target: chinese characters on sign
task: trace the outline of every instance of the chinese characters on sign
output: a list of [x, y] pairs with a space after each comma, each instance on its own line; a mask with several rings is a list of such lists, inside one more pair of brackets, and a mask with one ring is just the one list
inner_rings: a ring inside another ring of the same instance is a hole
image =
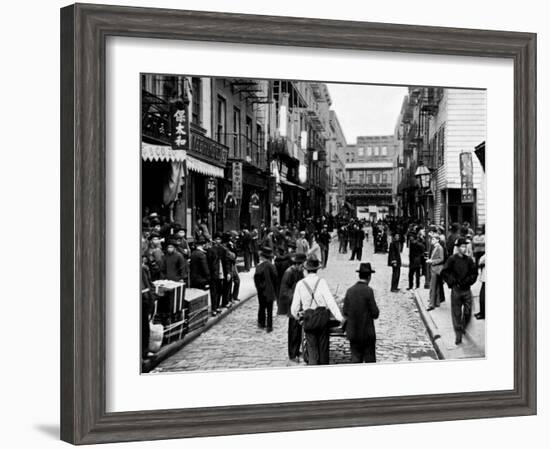
[[212, 177], [209, 177], [207, 183], [208, 208], [209, 212], [215, 212], [216, 210], [216, 179]]
[[171, 108], [172, 130], [172, 148], [175, 150], [188, 150], [189, 145], [189, 121], [188, 119], [187, 108], [184, 102], [180, 100], [173, 103]]
[[234, 198], [238, 200], [242, 198], [242, 162], [233, 162], [232, 167], [232, 190]]
[[461, 189], [461, 199], [462, 203], [474, 203], [474, 194], [473, 171], [473, 167], [472, 154], [468, 152], [464, 152], [460, 154]]

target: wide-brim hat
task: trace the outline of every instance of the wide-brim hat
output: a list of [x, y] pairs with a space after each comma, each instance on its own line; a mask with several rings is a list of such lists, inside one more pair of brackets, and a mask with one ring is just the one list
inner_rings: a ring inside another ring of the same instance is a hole
[[301, 264], [305, 262], [307, 258], [305, 254], [303, 253], [295, 253], [291, 255], [291, 261], [294, 263], [299, 263]]
[[364, 274], [368, 274], [375, 273], [375, 270], [373, 270], [370, 263], [361, 263], [358, 270], [356, 270], [357, 273]]
[[261, 256], [268, 258], [270, 258], [273, 256], [273, 252], [272, 248], [268, 247], [263, 247], [260, 252]]
[[304, 265], [304, 268], [309, 271], [315, 271], [321, 268], [321, 263], [318, 258], [314, 255], [309, 255], [311, 256], [308, 256]]

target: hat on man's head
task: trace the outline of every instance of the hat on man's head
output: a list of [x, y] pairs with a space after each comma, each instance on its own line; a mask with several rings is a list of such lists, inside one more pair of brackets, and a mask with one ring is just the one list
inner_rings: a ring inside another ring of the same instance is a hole
[[266, 258], [270, 258], [273, 256], [273, 252], [272, 248], [268, 247], [262, 247], [260, 253], [261, 256]]
[[292, 241], [289, 241], [287, 245], [288, 245], [289, 248], [296, 249], [297, 246], [295, 242], [291, 240]]
[[177, 240], [173, 238], [171, 238], [166, 241], [166, 247], [170, 245], [177, 247], [178, 245]]
[[375, 273], [375, 270], [373, 270], [370, 263], [361, 263], [358, 270], [356, 270], [357, 273], [364, 274], [368, 274]]
[[215, 232], [213, 236], [213, 239], [216, 240], [218, 239], [222, 239], [222, 236], [220, 232]]
[[466, 238], [460, 237], [455, 242], [455, 246], [467, 245], [468, 244], [468, 240]]
[[195, 241], [196, 244], [198, 245], [202, 245], [206, 244], [207, 240], [206, 239], [203, 235], [199, 235]]
[[156, 232], [152, 232], [148, 237], [149, 240], [152, 240], [154, 238], [160, 238], [160, 234]]
[[308, 256], [304, 265], [304, 268], [308, 271], [316, 271], [321, 268], [321, 263], [317, 257], [313, 254], [309, 256]]
[[291, 260], [293, 263], [297, 263], [301, 264], [305, 262], [307, 258], [305, 254], [303, 253], [295, 253], [291, 255]]
[[231, 238], [230, 234], [228, 232], [224, 232], [221, 237], [222, 243], [229, 243], [229, 242]]

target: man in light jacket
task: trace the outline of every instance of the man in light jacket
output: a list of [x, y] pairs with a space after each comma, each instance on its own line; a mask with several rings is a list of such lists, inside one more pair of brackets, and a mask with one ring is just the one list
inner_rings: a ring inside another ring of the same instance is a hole
[[429, 304], [427, 310], [430, 311], [439, 306], [441, 301], [440, 292], [441, 294], [441, 282], [440, 275], [445, 262], [445, 257], [443, 248], [440, 243], [439, 237], [435, 233], [431, 238], [431, 253], [430, 258], [426, 261], [430, 266], [431, 274], [430, 285]]

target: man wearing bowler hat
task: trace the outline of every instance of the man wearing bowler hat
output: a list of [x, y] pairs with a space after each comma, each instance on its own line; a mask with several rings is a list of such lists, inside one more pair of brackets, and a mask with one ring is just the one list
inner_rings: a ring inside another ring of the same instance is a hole
[[291, 255], [292, 265], [285, 270], [281, 282], [279, 296], [278, 314], [285, 314], [289, 317], [288, 328], [288, 351], [289, 359], [293, 361], [297, 361], [300, 354], [300, 348], [302, 336], [302, 327], [299, 321], [294, 318], [290, 312], [290, 308], [297, 282], [304, 278], [302, 265], [306, 260], [306, 255], [301, 253]]
[[451, 309], [453, 325], [456, 337], [455, 344], [459, 345], [462, 341], [462, 337], [469, 322], [471, 317], [472, 299], [471, 287], [475, 282], [477, 278], [477, 269], [474, 260], [467, 255], [469, 241], [465, 238], [461, 237], [455, 241], [456, 252], [447, 261], [442, 272], [442, 277], [451, 289]]
[[376, 335], [374, 322], [379, 316], [379, 310], [375, 300], [373, 291], [369, 284], [371, 276], [375, 272], [371, 267], [371, 263], [361, 263], [358, 270], [356, 270], [359, 275], [359, 281], [347, 290], [344, 300], [343, 313], [346, 320], [346, 334], [350, 344], [352, 359], [352, 363], [372, 363], [376, 362]]
[[[294, 293], [291, 308], [291, 313], [295, 319], [300, 320], [300, 311], [304, 310], [304, 319], [309, 309], [315, 314], [317, 309], [322, 307], [329, 310], [337, 321], [342, 322], [343, 318], [339, 308], [330, 290], [326, 281], [318, 276], [317, 272], [321, 267], [321, 261], [314, 255], [309, 255], [303, 267], [307, 273], [304, 279], [300, 280], [297, 284]], [[308, 354], [308, 365], [323, 365], [329, 363], [329, 323], [327, 322], [319, 329], [312, 331], [307, 331], [306, 322], [304, 322], [304, 328]]]
[[260, 262], [256, 268], [254, 276], [254, 282], [257, 292], [259, 306], [257, 323], [259, 328], [265, 328], [267, 332], [272, 332], [272, 320], [273, 304], [277, 297], [276, 285], [277, 283], [277, 272], [274, 266], [271, 262], [273, 255], [273, 250], [269, 247], [263, 247], [260, 253]]

